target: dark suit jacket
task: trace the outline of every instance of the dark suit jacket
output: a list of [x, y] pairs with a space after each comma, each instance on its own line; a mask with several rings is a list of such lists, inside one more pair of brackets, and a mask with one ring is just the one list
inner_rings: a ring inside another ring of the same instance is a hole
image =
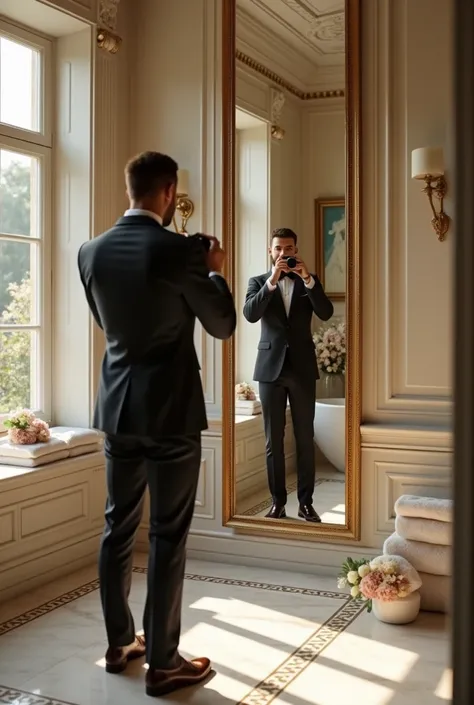
[[295, 278], [289, 316], [287, 316], [282, 295], [279, 286], [272, 292], [266, 283], [271, 274], [269, 272], [250, 279], [243, 312], [246, 319], [251, 323], [261, 320], [261, 333], [254, 375], [254, 380], [260, 382], [273, 382], [280, 376], [288, 350], [292, 370], [296, 375], [300, 374], [310, 381], [319, 377], [311, 328], [311, 320], [313, 313], [326, 322], [333, 314], [333, 305], [327, 297], [317, 276], [312, 274], [315, 281], [314, 287], [310, 289], [305, 287], [300, 277]]
[[209, 277], [204, 248], [199, 240], [171, 233], [147, 215], [124, 216], [107, 232], [83, 245], [78, 254], [79, 271], [91, 312], [105, 334], [106, 346], [93, 425], [106, 433], [156, 437], [195, 434], [208, 427], [198, 361], [193, 340], [196, 317], [210, 335], [225, 340], [233, 334], [236, 324], [236, 313], [232, 296], [224, 279], [218, 276]]

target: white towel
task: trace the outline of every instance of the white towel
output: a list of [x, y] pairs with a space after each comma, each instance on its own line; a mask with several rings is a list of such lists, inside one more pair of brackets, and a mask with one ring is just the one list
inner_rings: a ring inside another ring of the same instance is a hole
[[51, 438], [47, 443], [39, 443], [28, 445], [11, 444], [7, 438], [0, 440], [0, 462], [6, 462], [4, 458], [23, 459], [35, 459], [64, 450], [68, 455], [68, 448], [65, 442], [56, 438]]
[[451, 557], [451, 547], [435, 545], [427, 543], [407, 540], [401, 537], [397, 533], [393, 533], [384, 543], [383, 552], [385, 554], [399, 555], [407, 559], [417, 571], [437, 575], [449, 576], [452, 574]]
[[71, 448], [69, 452], [69, 457], [76, 457], [97, 452], [101, 452], [103, 449], [102, 443], [95, 443], [93, 444], [89, 444], [81, 446]]
[[51, 437], [62, 441], [70, 448], [99, 443], [103, 436], [97, 430], [74, 427], [65, 427], [59, 426], [50, 428]]
[[33, 468], [56, 462], [68, 458], [70, 454], [67, 449], [48, 453], [34, 457], [27, 457], [29, 456], [22, 457], [0, 456], [0, 465], [7, 465], [12, 466]]
[[420, 573], [420, 577], [423, 583], [420, 589], [421, 603], [421, 610], [431, 612], [450, 613], [451, 609], [451, 601], [452, 579], [446, 576], [442, 576]]
[[429, 497], [422, 497], [410, 495], [401, 495], [395, 503], [395, 511], [397, 515], [407, 517], [428, 519], [446, 522], [452, 522], [453, 505], [453, 501], [449, 499], [440, 499]]
[[395, 520], [395, 528], [398, 535], [405, 539], [424, 542], [426, 543], [444, 546], [452, 546], [452, 530], [453, 524], [445, 522], [427, 519], [423, 519], [400, 516], [397, 516]]

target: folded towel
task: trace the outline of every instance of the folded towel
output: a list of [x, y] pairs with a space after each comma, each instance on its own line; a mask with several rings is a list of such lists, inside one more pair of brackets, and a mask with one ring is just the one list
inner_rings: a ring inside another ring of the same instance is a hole
[[417, 571], [438, 575], [448, 576], [452, 575], [451, 556], [452, 552], [451, 547], [435, 545], [423, 542], [413, 541], [407, 540], [401, 537], [397, 533], [393, 533], [385, 542], [383, 548], [383, 553], [401, 556], [408, 560]]
[[399, 536], [405, 539], [424, 542], [426, 543], [444, 546], [452, 546], [452, 529], [453, 525], [451, 523], [427, 519], [423, 519], [400, 516], [397, 516], [395, 520], [395, 529]]
[[5, 465], [23, 467], [33, 468], [59, 461], [69, 457], [70, 453], [67, 449], [65, 450], [60, 450], [33, 457], [24, 456], [26, 457], [0, 456], [0, 465]]
[[82, 428], [57, 426], [50, 429], [51, 437], [59, 440], [65, 443], [70, 448], [99, 443], [102, 438], [102, 434], [95, 430]]
[[81, 446], [71, 448], [69, 452], [69, 457], [76, 457], [97, 452], [101, 452], [103, 449], [102, 443], [92, 443], [94, 444], [89, 444]]
[[9, 458], [24, 459], [28, 458], [32, 459], [42, 457], [60, 451], [65, 451], [68, 455], [68, 448], [65, 442], [56, 438], [51, 438], [47, 443], [39, 443], [28, 445], [23, 445], [11, 444], [6, 437], [5, 439], [0, 439], [0, 458]]
[[424, 573], [419, 573], [423, 583], [420, 589], [421, 603], [421, 610], [431, 612], [450, 613], [451, 609], [451, 601], [452, 579], [446, 576], [441, 576]]
[[423, 497], [408, 495], [404, 495], [399, 497], [395, 503], [395, 511], [397, 515], [407, 517], [428, 519], [445, 522], [452, 522], [453, 505], [453, 501], [449, 499], [440, 499], [429, 497]]

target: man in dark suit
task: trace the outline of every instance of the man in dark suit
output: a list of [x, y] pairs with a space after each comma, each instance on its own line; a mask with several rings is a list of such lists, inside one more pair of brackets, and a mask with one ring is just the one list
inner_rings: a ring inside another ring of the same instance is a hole
[[[333, 305], [327, 297], [317, 276], [311, 275], [303, 261], [297, 257], [297, 236], [290, 228], [273, 230], [270, 253], [273, 265], [271, 271], [250, 279], [243, 313], [250, 323], [261, 321], [261, 334], [253, 380], [258, 381], [265, 429], [268, 480], [273, 502], [267, 517], [277, 519], [286, 517], [285, 507], [287, 499], [285, 471], [284, 436], [288, 399], [290, 404], [296, 444], [299, 516], [310, 522], [321, 522], [320, 518], [313, 506], [313, 496], [315, 477], [315, 463], [313, 437], [316, 380], [319, 378], [311, 329], [311, 321], [313, 313], [326, 322], [333, 315]], [[289, 258], [296, 260], [296, 267], [290, 268], [287, 263], [295, 264]]]
[[[107, 492], [106, 523], [99, 559], [100, 591], [109, 645], [106, 657], [107, 672], [120, 673], [132, 658], [147, 657], [146, 691], [154, 697], [202, 681], [210, 672], [210, 660], [203, 658], [187, 662], [178, 653], [186, 541], [193, 514], [201, 459], [201, 432], [208, 427], [198, 361], [193, 341], [196, 317], [211, 336], [227, 340], [235, 331], [236, 315], [233, 298], [221, 273], [224, 255], [216, 238], [185, 237], [164, 229], [171, 224], [176, 205], [177, 165], [170, 157], [149, 151], [129, 161], [125, 171], [130, 208], [109, 231], [81, 246], [78, 261], [81, 279], [94, 320], [104, 330], [106, 346], [93, 425], [105, 433]], [[141, 519], [146, 486], [150, 494], [150, 544], [147, 597], [144, 615], [144, 638], [136, 635], [128, 600], [131, 582], [134, 539]]]

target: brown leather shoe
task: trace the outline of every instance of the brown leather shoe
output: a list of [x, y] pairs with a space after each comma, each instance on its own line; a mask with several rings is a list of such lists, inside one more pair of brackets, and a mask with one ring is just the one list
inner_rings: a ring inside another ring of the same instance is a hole
[[183, 657], [180, 664], [176, 669], [170, 670], [166, 670], [148, 669], [146, 676], [146, 694], [152, 697], [158, 697], [166, 695], [179, 689], [192, 686], [201, 682], [207, 678], [211, 671], [211, 664], [209, 659], [203, 657], [187, 661]]
[[128, 662], [145, 656], [146, 650], [144, 637], [141, 635], [137, 635], [133, 643], [124, 647], [111, 647], [107, 650], [105, 658], [106, 664], [105, 668], [107, 673], [116, 674], [122, 673], [126, 669]]

